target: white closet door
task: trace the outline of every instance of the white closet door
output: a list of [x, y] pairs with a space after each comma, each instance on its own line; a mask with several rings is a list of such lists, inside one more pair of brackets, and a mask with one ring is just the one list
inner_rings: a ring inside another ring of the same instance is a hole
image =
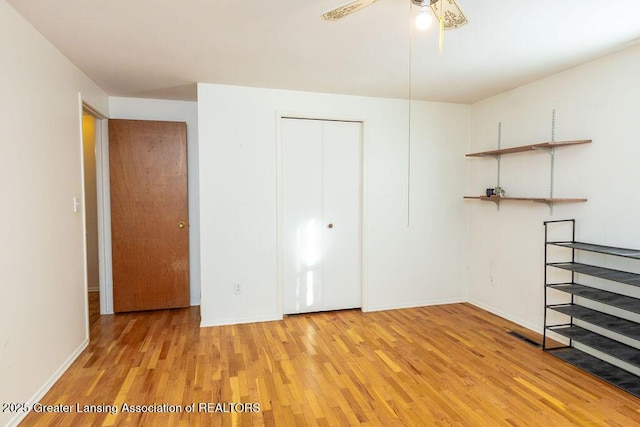
[[282, 119], [281, 133], [282, 137], [281, 166], [282, 182], [283, 267], [284, 313], [296, 313], [322, 310], [322, 160], [322, 122], [311, 120]]
[[360, 135], [361, 123], [332, 121], [323, 123], [323, 296], [323, 310], [329, 310], [361, 307], [360, 262]]
[[361, 307], [360, 254], [360, 151], [361, 123], [292, 119], [282, 119], [281, 133], [282, 137], [281, 167], [282, 177], [282, 221], [284, 314]]

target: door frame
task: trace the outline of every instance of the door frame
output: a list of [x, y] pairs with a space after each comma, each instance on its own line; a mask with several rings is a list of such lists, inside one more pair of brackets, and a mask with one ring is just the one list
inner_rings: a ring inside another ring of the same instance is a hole
[[[111, 263], [110, 213], [109, 190], [108, 147], [108, 116], [90, 104], [80, 93], [79, 100], [80, 133], [82, 132], [82, 116], [85, 111], [95, 118], [95, 139], [97, 207], [98, 235], [98, 263], [100, 314], [113, 314]], [[85, 290], [88, 290], [88, 284], [86, 258], [86, 237], [83, 242], [84, 248]], [[84, 196], [84, 163], [82, 163], [82, 172], [83, 194]], [[83, 196], [82, 207], [84, 217], [86, 209]], [[89, 320], [88, 304], [86, 309], [87, 325]], [[86, 236], [86, 226], [83, 221], [83, 235]], [[81, 133], [81, 153], [84, 153]]]
[[104, 117], [100, 122], [100, 127], [96, 122], [96, 134], [100, 134], [100, 138], [96, 137], [96, 168], [97, 178], [98, 230], [99, 252], [99, 269], [100, 315], [113, 314], [112, 261], [111, 220], [109, 172], [109, 151], [108, 128], [108, 118]]
[[358, 244], [360, 264], [359, 271], [362, 304], [361, 311], [368, 312], [368, 295], [366, 270], [364, 267], [366, 263], [365, 235], [366, 223], [366, 161], [365, 163], [366, 118], [359, 116], [335, 115], [280, 111], [276, 111], [276, 169], [277, 221], [276, 229], [277, 263], [277, 304], [279, 316], [284, 317], [284, 277], [283, 218], [282, 188], [283, 184], [282, 161], [282, 119], [294, 119], [351, 122], [360, 123], [361, 129], [359, 152], [360, 174], [359, 221], [359, 240]]

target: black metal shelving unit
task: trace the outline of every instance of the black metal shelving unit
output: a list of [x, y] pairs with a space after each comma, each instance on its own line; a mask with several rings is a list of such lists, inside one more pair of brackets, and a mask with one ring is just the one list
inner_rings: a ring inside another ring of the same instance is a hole
[[[614, 247], [575, 241], [575, 219], [544, 221], [545, 231], [545, 306], [544, 317], [543, 350], [640, 398], [640, 347], [640, 323], [619, 316], [621, 310], [630, 314], [627, 318], [636, 318], [640, 311], [640, 299], [623, 293], [619, 289], [632, 289], [640, 286], [640, 274], [576, 262], [576, 251], [582, 251], [640, 260], [640, 250]], [[571, 240], [563, 241], [549, 241], [549, 228], [557, 225], [571, 228]], [[603, 289], [606, 285], [593, 286], [577, 282], [583, 275], [604, 279], [604, 283], [620, 283], [615, 292]], [[563, 247], [569, 250], [571, 261], [549, 262], [549, 246]], [[548, 268], [556, 268], [571, 272], [571, 281], [562, 283], [549, 283]], [[569, 320], [563, 323], [549, 324], [549, 311], [559, 313]], [[566, 302], [558, 303], [550, 303], [549, 292], [557, 291], [566, 296]], [[554, 333], [567, 343], [550, 347], [548, 333]], [[594, 301], [601, 304], [601, 312], [585, 305], [582, 300]], [[608, 313], [609, 306], [615, 308]], [[574, 347], [577, 342], [580, 348]]]

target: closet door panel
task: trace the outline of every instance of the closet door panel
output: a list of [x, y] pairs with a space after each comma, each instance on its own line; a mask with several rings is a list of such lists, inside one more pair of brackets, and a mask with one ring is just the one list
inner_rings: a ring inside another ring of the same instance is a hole
[[361, 123], [329, 121], [323, 123], [323, 294], [323, 310], [329, 310], [361, 307], [360, 255], [360, 169]]
[[322, 310], [322, 141], [322, 122], [313, 120], [282, 119], [281, 135], [282, 139], [281, 153], [282, 199], [283, 289], [284, 294], [283, 303], [284, 313], [298, 313]]

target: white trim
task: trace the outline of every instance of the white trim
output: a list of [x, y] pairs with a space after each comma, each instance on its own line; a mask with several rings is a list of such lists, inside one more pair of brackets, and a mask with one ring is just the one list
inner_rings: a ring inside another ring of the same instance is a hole
[[108, 115], [106, 115], [98, 109], [97, 109], [90, 104], [83, 98], [81, 93], [79, 93], [81, 105], [83, 110], [86, 111], [95, 118], [98, 119], [106, 119]]
[[468, 303], [473, 305], [481, 309], [496, 315], [502, 318], [517, 324], [539, 334], [544, 334], [541, 325], [535, 325], [520, 318], [511, 315], [507, 313], [502, 311], [478, 302], [472, 301], [467, 301]]
[[[28, 408], [32, 408], [35, 403], [39, 402], [61, 377], [78, 357], [87, 347], [89, 343], [89, 339], [85, 339], [81, 344], [67, 359], [39, 389], [31, 398], [24, 402]], [[28, 415], [29, 412], [17, 413], [10, 419], [6, 426], [11, 427], [18, 426], [23, 419]]]
[[219, 319], [211, 322], [201, 321], [200, 326], [201, 328], [208, 327], [225, 326], [230, 325], [245, 324], [263, 322], [279, 321], [283, 320], [284, 316], [280, 315], [278, 316], [252, 317], [236, 318]]
[[363, 312], [371, 311], [369, 303], [368, 280], [366, 262], [368, 258], [366, 248], [366, 233], [365, 233], [367, 221], [366, 217], [367, 195], [366, 189], [367, 175], [366, 148], [367, 132], [366, 119], [360, 119], [361, 125], [360, 168], [361, 179], [360, 186], [360, 264], [361, 270], [360, 277], [362, 289], [361, 302]]
[[113, 290], [111, 244], [111, 223], [110, 200], [108, 140], [108, 120], [104, 118], [100, 120], [96, 120], [96, 167], [98, 228], [99, 262], [100, 314], [113, 314]]
[[370, 307], [366, 310], [363, 309], [363, 311], [369, 312], [401, 309], [416, 308], [430, 306], [444, 305], [466, 303], [465, 299], [457, 298], [443, 298], [445, 299], [428, 300], [417, 302], [413, 302], [405, 304], [395, 304], [374, 306]]
[[276, 112], [276, 189], [276, 269], [277, 291], [277, 313], [282, 317], [284, 312], [283, 301], [284, 296], [283, 257], [283, 240], [282, 233], [283, 228], [282, 209], [283, 211], [282, 202], [282, 145], [281, 141], [282, 133], [282, 125], [283, 113]]
[[[83, 298], [85, 317], [85, 341], [89, 341], [90, 328], [89, 319], [89, 307], [87, 294], [89, 285], [88, 284], [87, 240], [86, 205], [85, 169], [84, 136], [84, 119], [83, 115], [85, 110], [82, 98], [82, 94], [78, 92], [79, 108], [79, 144], [80, 154], [79, 158], [81, 177], [81, 193], [80, 200], [82, 200], [81, 206], [82, 224], [82, 250], [83, 258], [82, 262], [83, 268], [83, 283], [84, 287], [83, 292], [86, 298]], [[74, 212], [76, 211], [74, 206]]]
[[360, 171], [359, 236], [359, 245], [360, 269], [359, 273], [361, 292], [361, 311], [369, 311], [366, 276], [364, 266], [366, 262], [364, 246], [365, 214], [365, 194], [366, 182], [364, 154], [365, 146], [366, 118], [359, 116], [339, 115], [282, 111], [276, 111], [276, 199], [277, 219], [276, 230], [277, 264], [276, 268], [277, 274], [277, 292], [278, 296], [277, 303], [278, 314], [282, 317], [284, 313], [283, 303], [284, 297], [283, 258], [283, 246], [282, 231], [283, 227], [282, 210], [282, 133], [281, 125], [283, 119], [295, 119], [352, 122], [361, 124], [359, 153]]

